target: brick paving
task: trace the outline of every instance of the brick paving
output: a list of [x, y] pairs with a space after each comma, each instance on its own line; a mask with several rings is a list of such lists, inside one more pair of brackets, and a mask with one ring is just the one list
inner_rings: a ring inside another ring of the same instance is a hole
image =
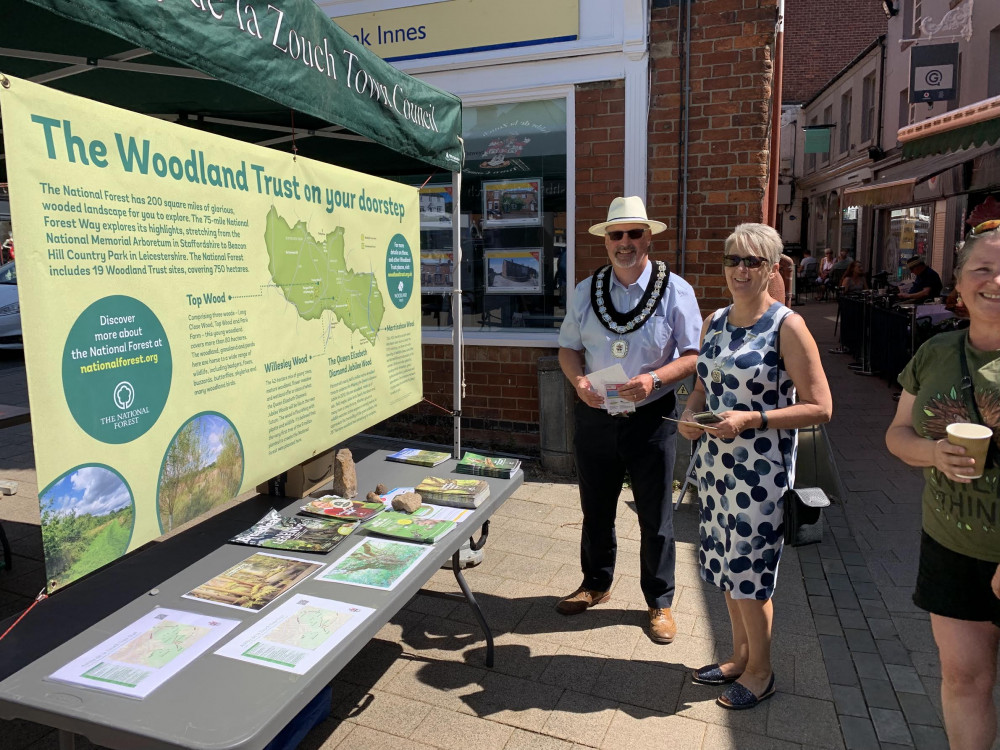
[[[827, 428], [844, 490], [826, 516], [828, 523], [822, 544], [785, 552], [775, 601], [774, 661], [778, 694], [751, 712], [726, 712], [713, 702], [720, 689], [691, 684], [687, 672], [728, 654], [730, 635], [722, 596], [699, 581], [696, 560], [697, 516], [690, 496], [677, 513], [678, 561], [675, 612], [680, 635], [668, 647], [650, 642], [644, 631], [644, 605], [638, 583], [638, 528], [628, 489], [620, 503], [618, 573], [611, 601], [577, 617], [565, 618], [553, 612], [556, 600], [579, 584], [577, 554], [580, 516], [575, 483], [545, 480], [529, 468], [529, 481], [495, 514], [484, 563], [466, 574], [496, 634], [496, 668], [483, 667], [484, 646], [473, 616], [464, 604], [420, 595], [410, 602], [334, 681], [333, 715], [310, 733], [301, 748], [495, 748], [503, 750], [605, 748], [947, 748], [940, 718], [938, 665], [927, 616], [910, 603], [919, 528], [920, 473], [889, 456], [881, 439], [895, 407], [885, 381], [853, 374], [846, 356], [832, 354], [835, 304], [811, 302], [799, 309], [817, 338], [835, 396], [835, 418]], [[44, 583], [29, 426], [0, 433], [0, 477], [22, 481], [18, 495], [0, 498], [0, 513], [15, 548], [14, 570], [0, 572], [0, 620], [22, 610]], [[4, 750], [39, 750], [59, 747], [55, 731], [27, 722], [0, 722]], [[26, 403], [23, 361], [0, 354], [0, 386], [6, 403]], [[429, 587], [454, 592], [452, 574], [441, 570]]]

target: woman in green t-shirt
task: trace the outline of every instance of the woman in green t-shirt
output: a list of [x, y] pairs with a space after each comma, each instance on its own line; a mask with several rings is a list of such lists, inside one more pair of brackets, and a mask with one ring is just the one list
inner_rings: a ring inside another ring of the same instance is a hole
[[[894, 419], [885, 438], [890, 451], [909, 465], [924, 467], [920, 560], [914, 602], [929, 613], [942, 668], [942, 707], [951, 749], [990, 749], [997, 735], [997, 718], [992, 696], [996, 679], [1000, 626], [1000, 506], [997, 492], [1000, 462], [996, 461], [1000, 403], [1000, 220], [990, 220], [975, 226], [958, 259], [956, 287], [970, 315], [970, 329], [936, 335], [925, 343], [898, 377], [903, 389]], [[985, 467], [976, 467], [963, 448], [948, 443], [945, 428], [954, 422], [978, 422], [995, 430]], [[978, 473], [982, 476], [973, 480], [961, 475]]]

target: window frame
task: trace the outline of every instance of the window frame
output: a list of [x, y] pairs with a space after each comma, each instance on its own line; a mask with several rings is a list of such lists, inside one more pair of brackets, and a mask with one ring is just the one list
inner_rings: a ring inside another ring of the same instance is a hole
[[[575, 208], [576, 204], [575, 127], [576, 118], [575, 111], [576, 85], [568, 84], [464, 95], [462, 99], [463, 109], [482, 106], [491, 106], [557, 99], [566, 99], [566, 170], [567, 174], [566, 197], [566, 281], [568, 306], [575, 286]], [[462, 333], [464, 345], [502, 346], [530, 348], [553, 348], [558, 346], [558, 328], [518, 328], [479, 330], [465, 324]], [[453, 340], [453, 326], [422, 327], [422, 344], [450, 345]], [[465, 210], [460, 206], [459, 211]]]

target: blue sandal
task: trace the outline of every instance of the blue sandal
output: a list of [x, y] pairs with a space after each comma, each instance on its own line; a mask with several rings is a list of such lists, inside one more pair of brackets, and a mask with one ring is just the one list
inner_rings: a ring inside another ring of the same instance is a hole
[[723, 673], [719, 664], [715, 663], [700, 668], [691, 672], [691, 678], [694, 683], [705, 685], [716, 686], [725, 685], [735, 682], [742, 674], [742, 673], [728, 677]]
[[771, 679], [761, 696], [756, 695], [745, 686], [737, 682], [733, 683], [716, 701], [721, 707], [730, 710], [743, 710], [752, 708], [775, 693], [775, 677], [772, 671]]

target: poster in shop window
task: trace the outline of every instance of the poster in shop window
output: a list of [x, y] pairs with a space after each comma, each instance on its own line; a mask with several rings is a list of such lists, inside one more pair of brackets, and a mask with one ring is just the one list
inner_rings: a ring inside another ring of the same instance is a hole
[[414, 188], [120, 110], [12, 78], [0, 93], [12, 212], [18, 239], [18, 277], [47, 577], [52, 590], [192, 520], [278, 474], [420, 400], [419, 202]]
[[528, 178], [519, 180], [482, 181], [483, 209], [483, 227], [537, 226], [541, 224], [542, 206], [541, 178]]

